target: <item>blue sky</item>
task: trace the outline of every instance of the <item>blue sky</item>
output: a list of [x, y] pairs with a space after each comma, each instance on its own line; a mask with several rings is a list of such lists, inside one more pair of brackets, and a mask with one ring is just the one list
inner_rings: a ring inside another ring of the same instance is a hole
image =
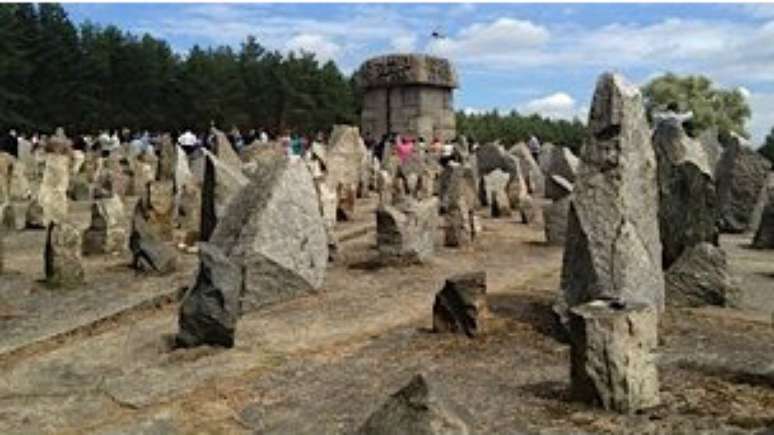
[[[193, 45], [238, 45], [249, 34], [255, 35], [263, 46], [284, 51], [302, 49], [315, 52], [322, 59], [334, 59], [345, 73], [352, 73], [367, 57], [392, 52], [422, 52], [449, 57], [457, 67], [462, 87], [454, 94], [457, 108], [473, 111], [495, 108], [562, 118], [585, 117], [597, 75], [608, 69], [622, 73], [632, 82], [640, 84], [665, 71], [706, 74], [722, 87], [742, 87], [754, 112], [748, 128], [758, 144], [774, 124], [774, 5], [757, 4], [311, 4], [68, 4], [64, 5], [75, 22], [89, 21], [113, 25], [137, 33], [148, 33], [166, 39], [176, 51], [183, 53]], [[429, 36], [436, 29], [446, 36], [436, 41]]]

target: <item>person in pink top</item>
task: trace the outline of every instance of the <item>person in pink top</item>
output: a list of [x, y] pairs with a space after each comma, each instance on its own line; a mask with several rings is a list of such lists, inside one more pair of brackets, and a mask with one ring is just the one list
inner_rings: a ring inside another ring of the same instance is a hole
[[396, 152], [402, 164], [413, 152], [414, 146], [413, 141], [409, 138], [404, 139], [399, 134], [396, 138], [396, 142], [395, 146]]

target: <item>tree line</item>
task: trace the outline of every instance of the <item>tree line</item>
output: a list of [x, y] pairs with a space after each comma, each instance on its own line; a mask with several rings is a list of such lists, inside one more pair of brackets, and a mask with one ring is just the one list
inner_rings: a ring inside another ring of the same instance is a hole
[[354, 83], [332, 62], [320, 63], [312, 53], [290, 53], [285, 55], [263, 48], [254, 37], [248, 37], [238, 50], [225, 46], [206, 48], [195, 46], [185, 55], [175, 53], [167, 42], [146, 34], [139, 36], [111, 26], [104, 27], [88, 22], [76, 27], [60, 4], [0, 4], [0, 128], [49, 132], [58, 126], [64, 126], [68, 131], [83, 132], [121, 128], [159, 130], [206, 129], [212, 120], [224, 129], [235, 125], [242, 128], [293, 129], [309, 132], [328, 128], [336, 122], [354, 123], [357, 119]]

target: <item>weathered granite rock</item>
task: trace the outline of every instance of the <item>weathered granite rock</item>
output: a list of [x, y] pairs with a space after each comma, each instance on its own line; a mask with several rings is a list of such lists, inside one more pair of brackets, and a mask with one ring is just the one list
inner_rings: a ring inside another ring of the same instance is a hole
[[192, 246], [200, 239], [201, 219], [201, 190], [192, 183], [182, 184], [179, 194], [179, 198], [177, 222], [178, 227], [183, 233], [183, 240], [186, 245]]
[[[354, 218], [357, 194], [357, 187], [353, 185], [338, 184], [336, 190], [336, 195], [338, 203], [337, 206], [337, 220], [342, 221], [350, 221]], [[331, 183], [329, 186], [333, 186]]]
[[28, 206], [27, 204], [18, 202], [9, 202], [3, 205], [0, 205], [0, 226], [9, 231], [19, 231], [24, 229], [26, 225], [26, 210]]
[[[216, 143], [212, 153], [204, 151], [207, 157], [204, 166], [204, 174], [201, 192], [202, 196], [201, 223], [200, 236], [203, 241], [209, 240], [219, 220], [222, 216], [231, 199], [249, 182], [243, 173], [238, 156], [234, 162], [235, 155], [227, 139], [218, 135], [219, 139]], [[224, 155], [224, 159], [220, 159], [220, 155]]]
[[749, 229], [750, 219], [761, 189], [765, 184], [771, 164], [767, 159], [749, 147], [748, 143], [742, 138], [738, 136], [733, 136], [725, 148], [717, 167], [716, 183], [718, 199], [720, 208], [720, 230], [724, 232], [739, 233]]
[[568, 225], [561, 277], [561, 285], [566, 305], [570, 307], [600, 298], [620, 298], [628, 302], [641, 302], [653, 305], [661, 312], [664, 305], [664, 282], [661, 264], [661, 247], [658, 225], [658, 202], [656, 162], [640, 93], [636, 87], [625, 83], [621, 76], [605, 73], [599, 79], [592, 103], [588, 125], [593, 138], [582, 148], [581, 163], [573, 192], [574, 198], [568, 214]]
[[11, 201], [25, 201], [31, 198], [32, 194], [29, 181], [26, 174], [26, 166], [24, 161], [20, 159], [15, 159], [12, 164], [8, 186], [8, 196]]
[[156, 180], [163, 181], [171, 181], [175, 180], [175, 174], [178, 162], [178, 155], [176, 147], [173, 143], [169, 134], [164, 134], [161, 138], [159, 146], [159, 152], [156, 176]]
[[141, 197], [147, 194], [148, 186], [155, 178], [152, 163], [147, 163], [138, 159], [131, 162], [132, 171], [131, 188], [130, 190], [133, 195]]
[[567, 194], [566, 190], [563, 185], [558, 185], [555, 177], [560, 177], [571, 184], [575, 181], [580, 161], [567, 147], [552, 147], [550, 150], [550, 156], [548, 160], [547, 167], [544, 172], [545, 180], [545, 197], [554, 200], [560, 199]]
[[510, 153], [518, 158], [522, 174], [527, 184], [528, 192], [536, 196], [543, 196], [545, 183], [543, 174], [538, 164], [533, 157], [525, 143], [519, 143], [510, 148]]
[[708, 164], [713, 174], [713, 177], [716, 176], [717, 167], [723, 152], [723, 147], [718, 138], [718, 132], [717, 127], [713, 127], [702, 132], [697, 139], [699, 143], [702, 147], [707, 157]]
[[4, 271], [5, 266], [4, 263], [5, 239], [6, 229], [2, 226], [0, 226], [0, 276]]
[[442, 290], [436, 294], [433, 310], [433, 332], [447, 332], [464, 334], [471, 338], [477, 335], [483, 328], [481, 324], [488, 312], [486, 297], [486, 271], [478, 271], [453, 276], [447, 279]]
[[662, 250], [662, 264], [664, 269], [668, 269], [682, 254], [684, 250], [703, 242], [718, 244], [719, 232], [717, 227], [718, 205], [714, 182], [713, 174], [704, 151], [700, 144], [686, 135], [680, 123], [665, 121], [659, 124], [653, 136], [653, 145], [656, 153], [658, 168], [659, 201], [658, 210]]
[[147, 224], [153, 228], [154, 232], [160, 236], [165, 241], [171, 240], [173, 230], [175, 227], [174, 219], [175, 209], [175, 202], [174, 181], [170, 179], [154, 181], [148, 184], [146, 193], [141, 200]]
[[538, 157], [537, 162], [543, 174], [547, 177], [550, 175], [550, 168], [552, 164], [552, 160], [554, 157], [553, 153], [556, 152], [556, 148], [561, 148], [551, 143], [548, 142], [541, 145], [540, 150]]
[[351, 219], [353, 214], [364, 161], [367, 151], [360, 136], [358, 127], [344, 125], [335, 125], [331, 134], [324, 164], [326, 168], [326, 183], [337, 192], [340, 203], [339, 208], [339, 215], [346, 220]]
[[763, 208], [757, 229], [752, 243], [752, 247], [760, 249], [774, 249], [774, 187], [765, 189], [766, 204]]
[[68, 209], [67, 189], [69, 184], [69, 159], [66, 155], [48, 154], [45, 159], [45, 168], [42, 181], [37, 195], [28, 209], [27, 226], [31, 228], [46, 228], [53, 221], [62, 221], [67, 217]]
[[91, 215], [91, 224], [84, 233], [83, 244], [83, 252], [84, 256], [121, 252], [127, 249], [128, 236], [126, 226], [126, 217], [123, 203], [117, 195], [110, 198], [98, 200], [92, 204]]
[[469, 428], [471, 419], [468, 413], [447, 398], [445, 393], [436, 386], [427, 382], [421, 374], [415, 376], [410, 383], [394, 394], [377, 410], [373, 412], [356, 434], [363, 435], [469, 435], [474, 432]]
[[574, 189], [574, 187], [572, 183], [560, 175], [553, 174], [546, 178], [546, 197], [555, 200], [559, 200], [571, 194]]
[[47, 139], [44, 143], [44, 148], [46, 153], [53, 154], [66, 155], [70, 154], [72, 147], [72, 141], [67, 137], [63, 128], [59, 127], [55, 130], [55, 134], [47, 138]]
[[759, 228], [764, 209], [769, 201], [769, 197], [772, 192], [774, 192], [774, 172], [770, 172], [764, 185], [761, 189], [750, 219], [750, 228], [756, 230]]
[[91, 193], [92, 189], [91, 184], [88, 180], [86, 174], [82, 173], [79, 173], [71, 176], [68, 191], [68, 197], [74, 201], [86, 201], [91, 199]]
[[174, 271], [177, 266], [177, 259], [174, 250], [164, 244], [159, 235], [155, 234], [152, 229], [145, 220], [142, 208], [142, 204], [138, 204], [133, 215], [131, 232], [129, 242], [129, 246], [133, 256], [132, 263], [132, 267], [140, 272], [162, 275], [168, 274]]
[[46, 283], [54, 287], [72, 287], [82, 284], [84, 280], [84, 271], [82, 263], [82, 236], [80, 231], [74, 223], [65, 221], [53, 221], [49, 224], [44, 254], [44, 268]]
[[443, 171], [440, 182], [441, 186], [440, 202], [444, 203], [440, 210], [444, 213], [445, 224], [444, 229], [444, 245], [450, 247], [463, 247], [469, 245], [475, 238], [477, 233], [474, 224], [476, 219], [475, 212], [476, 197], [474, 189], [473, 172], [467, 167], [450, 164]]
[[434, 254], [434, 247], [435, 231], [437, 227], [438, 209], [438, 200], [435, 198], [419, 201], [410, 198], [406, 198], [393, 206], [385, 205], [380, 206], [376, 211], [377, 231], [377, 242], [378, 250], [383, 260], [397, 260], [407, 262], [425, 262]]
[[108, 198], [117, 195], [123, 197], [127, 195], [130, 183], [129, 177], [125, 171], [120, 159], [117, 154], [112, 154], [102, 160], [102, 166], [98, 175], [94, 192], [94, 197], [97, 199]]
[[439, 204], [441, 213], [445, 213], [449, 205], [452, 200], [457, 200], [461, 195], [465, 197], [466, 204], [473, 209], [477, 202], [477, 185], [475, 172], [471, 166], [467, 165], [460, 165], [453, 163], [449, 163], [441, 172], [437, 183], [438, 187]]
[[324, 280], [328, 257], [328, 241], [313, 180], [310, 172], [302, 161], [291, 161], [281, 158], [259, 163], [259, 169], [250, 175], [250, 183], [239, 191], [229, 204], [209, 241], [219, 247], [230, 260], [244, 269], [245, 291], [242, 301], [244, 310], [251, 310], [266, 304], [286, 299], [320, 288]]
[[393, 193], [394, 191], [393, 178], [388, 171], [384, 170], [380, 170], [377, 174], [377, 188], [376, 188], [379, 200], [379, 204], [389, 205], [393, 203]]
[[4, 203], [10, 199], [9, 185], [10, 183], [12, 169], [14, 158], [10, 155], [4, 152], [0, 152], [0, 204]]
[[567, 196], [543, 206], [544, 229], [547, 244], [557, 246], [564, 246], [566, 241], [567, 224], [568, 220], [568, 215], [572, 200], [572, 196]]
[[215, 245], [208, 243], [200, 243], [199, 248], [200, 265], [195, 285], [184, 295], [179, 312], [179, 332], [176, 337], [176, 345], [183, 347], [192, 347], [202, 345], [213, 345], [231, 348], [234, 343], [234, 338], [237, 321], [240, 315], [240, 294], [244, 286], [242, 269], [234, 263]]
[[634, 413], [660, 404], [658, 372], [654, 352], [658, 344], [658, 313], [654, 306], [637, 303], [624, 303], [606, 300], [596, 300], [570, 309], [571, 355], [571, 390], [575, 398], [621, 413]]
[[723, 306], [734, 306], [738, 301], [739, 293], [732, 283], [724, 251], [710, 243], [700, 243], [687, 248], [677, 260], [672, 265], [665, 274], [667, 303], [671, 305], [684, 306], [718, 305]]
[[511, 216], [510, 199], [507, 192], [508, 184], [510, 180], [510, 174], [497, 169], [485, 175], [484, 174], [482, 183], [483, 191], [486, 197], [486, 202], [489, 204], [492, 217], [507, 217]]

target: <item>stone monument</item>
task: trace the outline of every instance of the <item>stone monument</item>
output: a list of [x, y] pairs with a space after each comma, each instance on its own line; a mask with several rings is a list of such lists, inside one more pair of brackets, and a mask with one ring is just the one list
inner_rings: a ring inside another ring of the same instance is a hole
[[361, 121], [361, 130], [364, 135], [370, 133], [372, 137], [377, 139], [387, 132], [411, 135], [415, 137], [423, 137], [428, 141], [437, 136], [447, 142], [455, 137], [455, 116], [453, 102], [453, 90], [458, 86], [456, 73], [450, 62], [446, 59], [418, 54], [394, 54], [369, 59], [360, 68], [357, 75], [359, 85], [364, 91], [364, 97]]

